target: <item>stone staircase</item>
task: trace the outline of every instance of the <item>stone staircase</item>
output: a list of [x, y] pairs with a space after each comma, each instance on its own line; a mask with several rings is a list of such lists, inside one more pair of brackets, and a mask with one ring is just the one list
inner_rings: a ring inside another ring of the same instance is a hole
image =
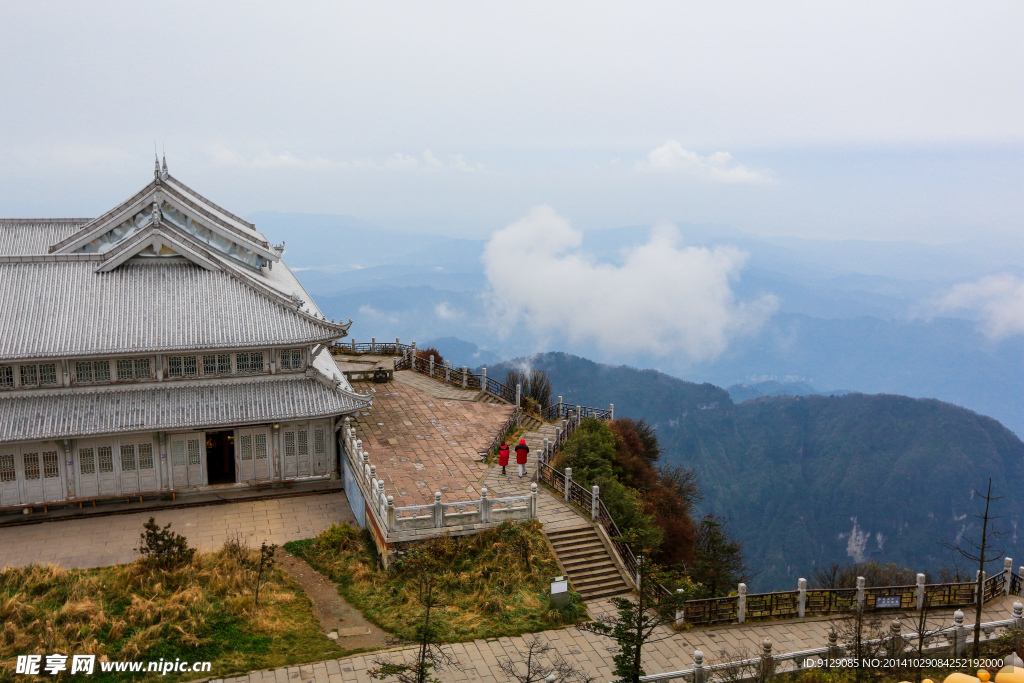
[[576, 528], [546, 531], [547, 536], [574, 589], [587, 601], [626, 594], [630, 590], [594, 528], [588, 525]]

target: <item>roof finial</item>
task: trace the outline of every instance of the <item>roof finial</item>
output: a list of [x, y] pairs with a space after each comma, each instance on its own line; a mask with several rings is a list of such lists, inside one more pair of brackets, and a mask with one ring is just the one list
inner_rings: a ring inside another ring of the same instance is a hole
[[161, 172], [162, 179], [167, 179], [168, 175], [168, 170], [166, 161], [165, 144], [163, 150], [162, 169], [162, 174]]
[[159, 155], [158, 155], [156, 142], [154, 139], [154, 155], [155, 163], [154, 178], [156, 182], [160, 182], [160, 164]]

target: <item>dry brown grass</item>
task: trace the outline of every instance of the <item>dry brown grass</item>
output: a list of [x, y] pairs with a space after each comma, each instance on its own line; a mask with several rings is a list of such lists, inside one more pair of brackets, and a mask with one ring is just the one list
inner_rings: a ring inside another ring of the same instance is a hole
[[[446, 569], [439, 583], [441, 608], [436, 621], [442, 642], [455, 642], [484, 637], [511, 636], [560, 627], [585, 617], [585, 612], [578, 602], [561, 611], [548, 609], [550, 578], [560, 573], [538, 522], [532, 521], [519, 525], [510, 522], [475, 535], [456, 538], [444, 537], [431, 541], [431, 551]], [[304, 558], [315, 568], [336, 582], [343, 597], [381, 628], [402, 637], [412, 638], [415, 628], [415, 615], [420, 612], [415, 586], [399, 561], [388, 571], [381, 570], [371, 545], [363, 531], [347, 525], [335, 525], [315, 539], [286, 544], [289, 551]]]
[[46, 564], [0, 570], [0, 672], [13, 670], [16, 655], [31, 653], [97, 654], [113, 660], [175, 658], [212, 662], [215, 675], [337, 656], [343, 650], [321, 634], [310, 602], [295, 582], [275, 566], [261, 592], [259, 607], [255, 609], [247, 577], [236, 551], [225, 550], [196, 556], [188, 566], [166, 571], [156, 570], [141, 560], [130, 564], [91, 570], [66, 570]]

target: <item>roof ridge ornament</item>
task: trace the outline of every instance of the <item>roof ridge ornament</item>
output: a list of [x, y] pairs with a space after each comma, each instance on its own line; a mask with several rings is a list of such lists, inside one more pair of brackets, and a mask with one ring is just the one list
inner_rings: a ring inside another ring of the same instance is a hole
[[162, 161], [162, 168], [160, 176], [162, 180], [168, 180], [169, 174], [166, 160], [166, 156], [164, 154]]
[[154, 158], [155, 162], [154, 173], [154, 179], [157, 184], [159, 184], [161, 180], [161, 176], [160, 161], [159, 157], [154, 149]]

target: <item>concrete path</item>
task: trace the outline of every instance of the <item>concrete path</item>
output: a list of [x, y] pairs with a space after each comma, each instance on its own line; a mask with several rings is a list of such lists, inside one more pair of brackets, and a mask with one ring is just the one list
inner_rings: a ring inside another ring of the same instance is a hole
[[[771, 638], [775, 654], [826, 645], [826, 634], [831, 622], [827, 618], [801, 621], [790, 620], [750, 625], [732, 625], [680, 633], [665, 631], [666, 639], [648, 646], [644, 649], [644, 666], [648, 674], [681, 670], [692, 667], [694, 650], [700, 649], [706, 654], [705, 664], [737, 659], [744, 652], [758, 652], [763, 638]], [[499, 661], [506, 659], [521, 663], [526, 641], [533, 636], [482, 640], [445, 646], [462, 663], [463, 671], [450, 670], [438, 675], [444, 681], [505, 682], [509, 680], [499, 667]], [[382, 653], [370, 653], [342, 659], [256, 672], [241, 677], [226, 679], [230, 683], [288, 683], [312, 680], [318, 682], [371, 681], [366, 672]], [[613, 680], [611, 670], [613, 654], [607, 649], [615, 642], [574, 627], [536, 634], [573, 665], [601, 681]], [[1009, 618], [1014, 597], [993, 601], [984, 611], [983, 622]], [[400, 662], [415, 657], [415, 648], [401, 648], [387, 654]], [[952, 611], [934, 612], [936, 625], [949, 625], [952, 621]], [[911, 616], [904, 620], [904, 631], [910, 631]], [[973, 624], [969, 616], [964, 623]]]
[[143, 525], [151, 515], [161, 526], [171, 523], [171, 529], [185, 535], [193, 545], [205, 550], [215, 550], [239, 533], [257, 547], [264, 540], [280, 545], [288, 541], [314, 537], [333, 523], [345, 521], [355, 523], [347, 498], [342, 490], [329, 493], [263, 500], [249, 500], [212, 506], [181, 508], [90, 518], [79, 518], [0, 529], [0, 565], [18, 566], [34, 563], [54, 563], [66, 568], [90, 568], [130, 562], [135, 560]]

